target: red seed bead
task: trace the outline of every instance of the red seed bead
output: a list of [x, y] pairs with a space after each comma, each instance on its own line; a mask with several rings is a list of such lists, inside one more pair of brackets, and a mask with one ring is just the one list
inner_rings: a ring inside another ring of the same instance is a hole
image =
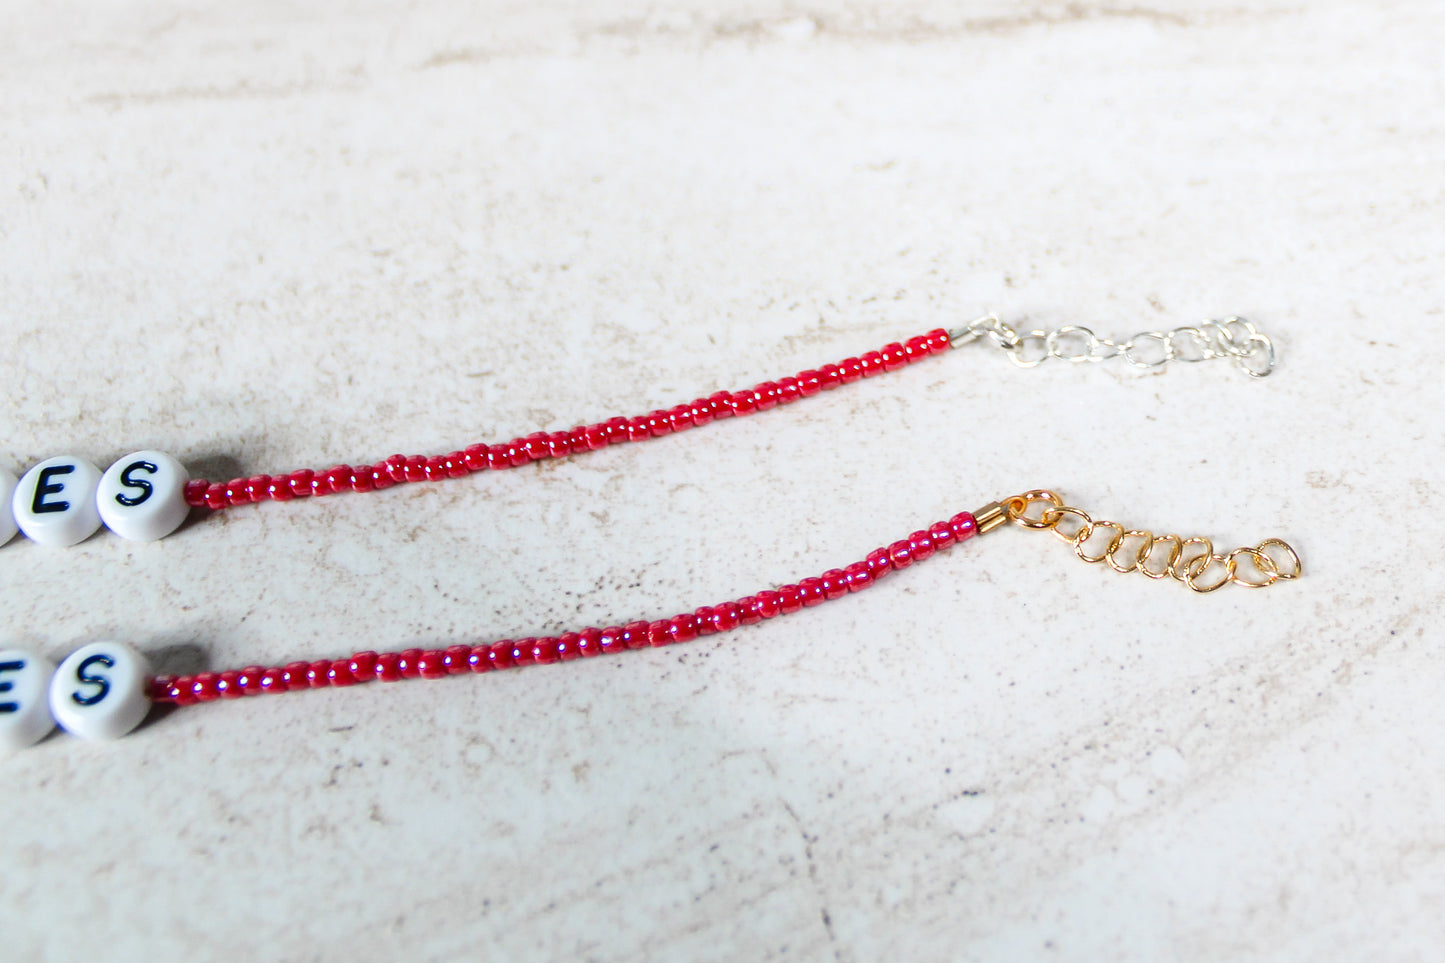
[[785, 615], [798, 612], [803, 606], [803, 600], [804, 594], [799, 585], [789, 584], [778, 588], [780, 612]]
[[470, 471], [466, 464], [465, 452], [458, 450], [444, 456], [444, 463], [448, 478], [458, 478], [466, 476]]
[[889, 550], [885, 548], [880, 548], [870, 553], [864, 560], [869, 569], [874, 581], [881, 579], [892, 572], [893, 568]]
[[820, 390], [831, 390], [843, 383], [842, 372], [838, 365], [826, 364], [819, 369]]
[[713, 606], [713, 613], [711, 619], [714, 630], [718, 632], [730, 631], [738, 627], [741, 622], [742, 608], [735, 602], [729, 601]]
[[810, 397], [822, 390], [821, 376], [818, 370], [807, 369], [798, 373], [797, 380], [800, 397]]
[[243, 695], [251, 696], [261, 693], [260, 680], [265, 671], [264, 667], [253, 665], [238, 671], [237, 685]]
[[424, 651], [418, 648], [410, 648], [400, 652], [397, 666], [403, 678], [417, 678], [420, 674], [418, 662]]
[[752, 390], [757, 399], [757, 410], [769, 410], [777, 406], [779, 402], [779, 387], [776, 382], [766, 381], [759, 384]]
[[790, 376], [782, 378], [777, 382], [778, 392], [778, 403], [782, 405], [790, 404], [796, 401], [802, 396], [798, 379]]
[[912, 363], [931, 355], [932, 350], [926, 337], [918, 336], [907, 340], [903, 346], [907, 362]]
[[927, 531], [920, 530], [911, 533], [908, 539], [910, 545], [912, 560], [917, 561], [922, 561], [932, 556], [935, 550], [933, 542]]
[[669, 622], [665, 620], [658, 620], [647, 623], [646, 644], [651, 647], [660, 647], [671, 644], [673, 640], [669, 632]]
[[856, 562], [847, 566], [844, 570], [847, 587], [847, 591], [852, 592], [860, 591], [873, 583], [874, 579], [871, 570], [866, 562]]
[[888, 552], [892, 567], [896, 570], [900, 570], [909, 566], [913, 563], [912, 545], [911, 541], [906, 539], [894, 542], [889, 547]]
[[213, 484], [208, 487], [206, 494], [206, 506], [214, 510], [219, 510], [226, 507], [229, 504], [226, 497], [226, 489], [224, 485], [218, 484]]
[[527, 449], [526, 439], [516, 438], [506, 444], [505, 449], [507, 458], [512, 467], [521, 467], [531, 462]]
[[510, 659], [513, 667], [519, 667], [533, 664], [535, 646], [538, 640], [532, 636], [511, 642], [510, 647]]
[[259, 691], [266, 693], [277, 693], [286, 691], [286, 686], [284, 680], [284, 668], [267, 668], [261, 675], [259, 681]]
[[684, 643], [694, 640], [698, 634], [696, 618], [690, 614], [676, 616], [668, 620], [668, 632], [675, 643]]
[[224, 487], [224, 495], [227, 505], [232, 506], [251, 503], [245, 488], [246, 479], [242, 478], [235, 478], [226, 483]]
[[648, 647], [648, 623], [644, 621], [634, 621], [623, 626], [619, 639], [622, 647], [628, 649], [636, 649]]
[[736, 601], [740, 611], [739, 617], [741, 625], [753, 625], [762, 621], [763, 617], [759, 609], [759, 601], [756, 596], [747, 596]]
[[406, 472], [407, 462], [406, 456], [398, 453], [390, 456], [379, 466], [392, 482], [399, 484], [407, 482]]
[[301, 469], [291, 473], [287, 478], [287, 483], [293, 496], [300, 497], [308, 497], [313, 494], [312, 483], [314, 472], [309, 469]]
[[494, 670], [501, 670], [514, 667], [514, 642], [510, 640], [505, 640], [494, 643], [488, 647], [487, 656]]
[[624, 630], [621, 626], [610, 626], [601, 630], [599, 638], [599, 647], [601, 652], [610, 654], [620, 652], [624, 647], [622, 637]]
[[944, 352], [951, 347], [951, 340], [947, 331], [943, 328], [939, 328], [929, 332], [924, 336], [928, 342], [932, 353], [936, 354]]
[[475, 444], [467, 447], [464, 451], [464, 464], [469, 471], [474, 472], [485, 470], [488, 466], [487, 456], [488, 448], [485, 444]]
[[443, 651], [442, 662], [447, 674], [462, 674], [470, 671], [469, 657], [470, 653], [470, 647], [463, 645], [453, 645]]
[[649, 432], [654, 437], [661, 437], [671, 433], [672, 429], [668, 411], [656, 410], [646, 416]]
[[308, 687], [313, 688], [324, 688], [330, 684], [330, 671], [332, 664], [330, 660], [319, 660], [309, 664], [305, 674]]
[[353, 470], [351, 485], [352, 492], [363, 493], [374, 490], [374, 466], [362, 466]]
[[629, 419], [619, 416], [608, 419], [604, 426], [608, 433], [608, 444], [617, 444], [629, 441], [628, 428]]
[[294, 498], [287, 476], [276, 476], [271, 478], [267, 488], [267, 493], [270, 499], [282, 502], [288, 501]]
[[745, 416], [754, 413], [758, 407], [758, 401], [756, 393], [750, 389], [739, 392], [735, 392], [731, 394], [729, 405], [734, 415], [739, 416]]
[[484, 645], [471, 647], [468, 659], [468, 663], [471, 671], [478, 674], [492, 671], [493, 667], [490, 656], [490, 646]]
[[833, 569], [824, 572], [820, 577], [824, 595], [827, 600], [835, 600], [848, 594], [848, 583], [846, 573], [841, 569]]
[[673, 432], [685, 431], [694, 427], [692, 409], [690, 405], [677, 405], [668, 410], [668, 414], [670, 427]]
[[371, 482], [374, 490], [382, 490], [391, 487], [396, 483], [384, 465], [373, 466], [371, 474]]
[[283, 680], [288, 691], [295, 691], [310, 688], [310, 682], [307, 675], [310, 665], [305, 662], [292, 662], [283, 668]]
[[175, 684], [178, 677], [171, 675], [156, 675], [146, 681], [144, 688], [146, 696], [154, 701], [167, 701], [169, 697], [168, 692]]
[[589, 627], [581, 630], [578, 634], [578, 650], [583, 657], [594, 657], [601, 654], [601, 630], [595, 627]]
[[869, 374], [867, 363], [863, 359], [856, 357], [849, 357], [840, 362], [838, 366], [841, 383], [846, 384], [852, 383]]
[[698, 635], [710, 635], [718, 632], [714, 619], [715, 609], [711, 606], [702, 606], [695, 610], [693, 614], [697, 628]]
[[544, 637], [533, 640], [531, 648], [530, 662], [541, 665], [553, 664], [559, 660], [557, 648], [558, 639], [554, 637]]
[[192, 690], [192, 680], [187, 677], [180, 677], [169, 686], [165, 694], [167, 700], [181, 707], [193, 705], [198, 701]]
[[607, 435], [605, 427], [601, 425], [591, 425], [583, 429], [583, 439], [585, 447], [589, 450], [598, 450], [608, 445]]
[[951, 525], [947, 522], [936, 522], [927, 531], [933, 543], [935, 548], [941, 550], [949, 547], [954, 543], [955, 537]]
[[508, 470], [514, 467], [510, 459], [508, 450], [505, 445], [496, 445], [488, 447], [487, 454], [488, 469], [492, 471], [501, 471]]
[[263, 501], [269, 497], [269, 486], [271, 482], [270, 475], [259, 475], [247, 478], [243, 487], [247, 497], [252, 503]]
[[353, 654], [348, 664], [348, 667], [353, 677], [361, 682], [370, 681], [377, 678], [378, 655], [372, 651], [364, 651]]
[[203, 672], [195, 675], [192, 680], [191, 687], [191, 694], [196, 701], [203, 702], [212, 701], [220, 697], [218, 686], [220, 677], [218, 673], [208, 672]]
[[778, 592], [770, 590], [765, 590], [758, 593], [753, 597], [757, 599], [757, 610], [763, 619], [771, 619], [781, 614], [781, 598]]
[[186, 503], [194, 507], [200, 507], [206, 505], [206, 494], [210, 483], [202, 479], [192, 479], [186, 483], [183, 490]]
[[587, 443], [586, 430], [585, 426], [578, 426], [567, 432], [569, 448], [572, 453], [577, 453], [584, 452], [589, 450]]
[[732, 404], [732, 396], [730, 391], [718, 391], [709, 396], [707, 400], [715, 417], [720, 418], [730, 417], [735, 414]]
[[956, 542], [963, 542], [977, 534], [977, 525], [974, 516], [968, 512], [962, 512], [950, 519], [949, 524], [952, 529]]
[[805, 607], [811, 607], [821, 604], [827, 600], [822, 580], [816, 577], [801, 579], [797, 586], [802, 596], [802, 602]]
[[333, 687], [345, 687], [357, 684], [361, 680], [350, 671], [350, 660], [336, 660], [329, 663], [326, 675], [326, 682]]
[[397, 653], [384, 653], [376, 657], [375, 668], [375, 674], [377, 679], [383, 682], [391, 682], [400, 681], [403, 677], [401, 670], [401, 656]]
[[884, 371], [892, 372], [908, 365], [908, 358], [906, 350], [902, 344], [894, 342], [886, 345], [880, 350]]
[[417, 659], [417, 674], [421, 677], [427, 679], [436, 679], [444, 677], [449, 674], [448, 669], [444, 661], [444, 652], [440, 650], [425, 650]]
[[561, 661], [572, 661], [582, 657], [577, 645], [580, 636], [574, 632], [567, 632], [558, 637], [556, 649], [558, 657]]
[[712, 422], [715, 418], [715, 414], [710, 402], [706, 399], [699, 399], [694, 401], [689, 405], [692, 423], [696, 426], [704, 426]]

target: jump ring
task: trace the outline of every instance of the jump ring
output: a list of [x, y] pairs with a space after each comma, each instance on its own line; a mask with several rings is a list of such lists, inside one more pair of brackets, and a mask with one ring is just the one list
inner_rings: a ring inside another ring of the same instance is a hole
[[1261, 553], [1266, 555], [1271, 547], [1277, 548], [1284, 553], [1289, 563], [1288, 568], [1281, 566], [1273, 556], [1269, 556], [1271, 561], [1275, 566], [1279, 579], [1288, 580], [1300, 577], [1302, 570], [1301, 560], [1296, 552], [1289, 544], [1278, 538], [1269, 538], [1260, 543], [1256, 548]]
[[1005, 506], [1010, 519], [1017, 524], [1030, 529], [1044, 529], [1052, 527], [1052, 523], [1045, 520], [1046, 514], [1038, 519], [1030, 519], [1026, 513], [1034, 502], [1046, 502], [1055, 509], [1063, 508], [1063, 500], [1056, 494], [1047, 490], [1033, 490], [1008, 500]]
[[[1223, 556], [1211, 552], [1207, 554], [1194, 556], [1185, 566], [1183, 580], [1190, 589], [1198, 593], [1205, 594], [1218, 590], [1233, 579], [1234, 564]], [[1224, 566], [1225, 574], [1220, 580], [1213, 584], [1201, 584], [1200, 577], [1216, 562]]]
[[[1169, 568], [1169, 574], [1177, 580], [1185, 581], [1188, 569], [1195, 559], [1215, 554], [1211, 539], [1196, 536], [1184, 540], [1180, 543], [1179, 554], [1171, 564]], [[1190, 545], [1201, 545], [1204, 551], [1199, 555], [1185, 556]]]
[[[1077, 557], [1084, 561], [1092, 564], [1102, 562], [1109, 558], [1122, 542], [1124, 531], [1120, 523], [1102, 520], [1093, 523], [1087, 537], [1082, 537], [1084, 530], [1080, 530], [1073, 539], [1074, 551]], [[1100, 529], [1112, 529], [1116, 532], [1103, 552], [1096, 556], [1085, 553], [1084, 544]]]
[[[1273, 559], [1257, 548], [1246, 547], [1234, 550], [1227, 557], [1227, 565], [1230, 581], [1247, 588], [1260, 588], [1269, 586], [1279, 579], [1279, 570]], [[1253, 560], [1256, 567], [1264, 577], [1262, 581], [1254, 581], [1240, 576], [1238, 569], [1238, 557], [1242, 555], [1249, 555]]]

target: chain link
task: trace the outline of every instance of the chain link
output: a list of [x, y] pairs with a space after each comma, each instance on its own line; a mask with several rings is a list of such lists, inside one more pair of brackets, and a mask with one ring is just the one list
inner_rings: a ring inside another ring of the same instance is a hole
[[954, 348], [985, 338], [1004, 350], [1015, 365], [1031, 369], [1052, 358], [1075, 363], [1095, 363], [1118, 357], [1134, 367], [1147, 370], [1161, 369], [1170, 362], [1196, 363], [1216, 359], [1228, 359], [1252, 378], [1268, 377], [1278, 362], [1273, 342], [1250, 321], [1237, 317], [1203, 321], [1166, 332], [1142, 331], [1123, 343], [1100, 337], [1086, 327], [1071, 324], [1048, 331], [1038, 329], [1020, 333], [990, 313], [948, 333]]
[[[1257, 546], [1239, 548], [1225, 555], [1217, 554], [1210, 539], [1199, 537], [1183, 538], [1174, 534], [1156, 535], [1147, 530], [1129, 529], [1116, 522], [1092, 519], [1085, 511], [1065, 506], [1059, 495], [1047, 490], [1036, 490], [1002, 501], [1009, 519], [1028, 529], [1048, 530], [1072, 545], [1077, 557], [1089, 563], [1105, 562], [1122, 575], [1137, 571], [1152, 579], [1171, 577], [1198, 593], [1210, 593], [1230, 583], [1249, 588], [1263, 588], [1278, 581], [1298, 578], [1302, 571], [1301, 559], [1292, 547], [1279, 538], [1266, 539]], [[1085, 546], [1100, 530], [1111, 534], [1107, 547], [1100, 552], [1090, 553]], [[1241, 560], [1247, 560], [1248, 569], [1241, 569]]]

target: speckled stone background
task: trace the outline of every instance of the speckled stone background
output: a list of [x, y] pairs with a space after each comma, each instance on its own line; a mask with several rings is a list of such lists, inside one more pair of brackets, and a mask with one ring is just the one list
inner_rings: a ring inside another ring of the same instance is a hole
[[1237, 313], [1254, 318], [1280, 346], [1277, 375], [1254, 383], [1220, 362], [1146, 374], [1116, 364], [1019, 370], [982, 345], [760, 417], [508, 473], [225, 513], [146, 546], [103, 534], [63, 552], [17, 540], [0, 550], [0, 640], [59, 658], [90, 639], [124, 638], [171, 672], [501, 638], [670, 614], [820, 572], [935, 520], [1026, 488], [1052, 486], [1099, 516], [1241, 544], [1283, 535], [1304, 555], [1308, 577], [1261, 592], [1191, 592], [1081, 564], [1053, 538], [1009, 528], [822, 609], [677, 647], [521, 672], [215, 704], [163, 714], [114, 745], [58, 736], [0, 762], [0, 955], [7, 959], [1332, 959], [1430, 959], [1445, 942], [1445, 759], [1441, 707], [1441, 322], [1445, 280], [1445, 9], [1435, 2], [1063, 4], [908, 2], [192, 3], [81, 0], [0, 7], [0, 460], [14, 471], [66, 451], [101, 464], [145, 446], [170, 451], [207, 478], [371, 461], [632, 413], [811, 367], [992, 309], [1022, 328], [1085, 322], [1112, 336]]

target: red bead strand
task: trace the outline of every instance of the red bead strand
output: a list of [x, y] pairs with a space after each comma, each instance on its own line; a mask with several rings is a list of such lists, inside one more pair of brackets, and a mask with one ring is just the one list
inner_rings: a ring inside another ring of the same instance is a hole
[[282, 667], [251, 666], [237, 672], [208, 672], [178, 676], [157, 676], [149, 680], [148, 690], [153, 701], [182, 705], [307, 688], [340, 687], [375, 681], [392, 682], [407, 678], [436, 679], [465, 672], [482, 673], [509, 668], [548, 664], [601, 654], [691, 641], [700, 636], [726, 632], [834, 600], [869, 587], [885, 574], [924, 560], [974, 536], [978, 529], [972, 513], [964, 512], [869, 554], [865, 559], [797, 582], [660, 620], [635, 621], [600, 629], [591, 627], [553, 637], [526, 638], [471, 646], [457, 645], [435, 650], [410, 649], [394, 653], [359, 652], [341, 659], [290, 663]]
[[560, 432], [539, 432], [498, 445], [477, 444], [442, 456], [394, 455], [375, 465], [340, 465], [323, 470], [302, 469], [280, 476], [261, 475], [218, 483], [196, 478], [186, 484], [183, 495], [189, 505], [217, 510], [267, 500], [284, 501], [350, 491], [361, 493], [386, 488], [394, 484], [434, 481], [486, 470], [505, 470], [545, 459], [565, 457], [622, 443], [657, 438], [708, 424], [717, 419], [766, 411], [854, 381], [896, 370], [950, 349], [949, 333], [940, 328], [902, 343], [891, 343], [876, 351], [738, 391], [720, 391], [704, 398], [630, 418], [621, 417]]

